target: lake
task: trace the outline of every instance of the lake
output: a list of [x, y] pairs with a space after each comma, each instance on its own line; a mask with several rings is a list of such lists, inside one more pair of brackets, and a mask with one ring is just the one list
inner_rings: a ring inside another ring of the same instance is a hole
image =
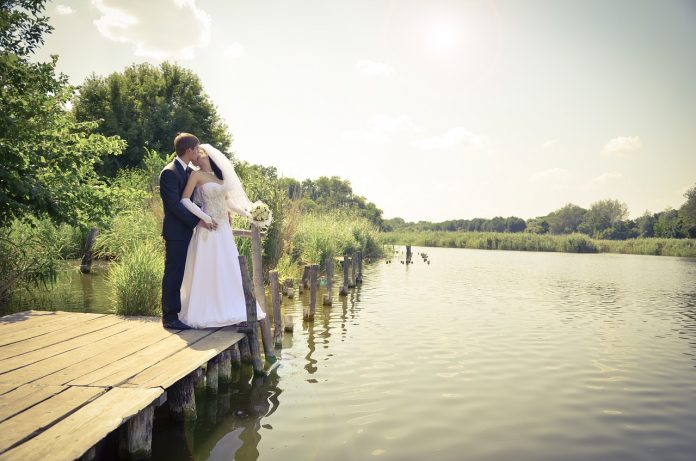
[[[285, 336], [278, 374], [251, 380], [248, 368], [234, 373], [237, 382], [214, 398], [199, 396], [200, 419], [184, 427], [169, 425], [164, 407], [156, 413], [153, 455], [155, 460], [365, 460], [695, 460], [696, 446], [696, 259], [606, 254], [537, 253], [414, 247], [414, 265], [400, 264], [403, 255], [395, 255], [390, 265], [383, 260], [365, 267], [364, 283], [329, 308], [318, 307], [314, 323], [302, 322], [302, 309], [308, 297], [284, 301], [286, 313], [294, 314], [294, 334]], [[417, 253], [426, 251], [432, 263], [426, 265]]]

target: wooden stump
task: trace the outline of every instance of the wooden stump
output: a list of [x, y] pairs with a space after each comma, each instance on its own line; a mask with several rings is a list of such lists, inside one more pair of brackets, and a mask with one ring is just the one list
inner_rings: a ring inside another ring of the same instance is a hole
[[349, 282], [349, 288], [352, 288], [356, 286], [356, 281], [357, 259], [357, 254], [358, 253], [354, 252], [351, 259], [351, 274]]
[[331, 257], [326, 259], [325, 263], [326, 265], [326, 270], [327, 292], [323, 298], [323, 306], [332, 306], [332, 293], [333, 277], [333, 273], [334, 263]]
[[356, 283], [362, 283], [363, 279], [362, 270], [362, 252], [358, 250], [357, 255], [357, 260], [358, 268], [357, 272]]
[[237, 344], [235, 344], [229, 349], [231, 362], [232, 367], [236, 369], [240, 368], [241, 364], [241, 359], [239, 349]]
[[253, 363], [248, 337], [245, 335], [238, 343], [242, 363], [251, 364]]
[[[252, 255], [253, 277], [253, 282], [255, 298], [260, 308], [267, 316], [259, 321], [262, 339], [266, 360], [275, 361], [275, 355], [270, 328], [270, 318], [266, 305], [263, 272], [261, 249], [261, 240], [259, 227], [255, 224], [252, 224]], [[257, 311], [254, 311], [255, 316]]]
[[310, 266], [310, 293], [309, 308], [305, 315], [305, 320], [313, 321], [315, 316], [316, 303], [317, 293], [317, 287], [318, 265], [314, 264]]
[[227, 349], [221, 353], [219, 357], [218, 368], [218, 380], [219, 384], [225, 385], [229, 385], [231, 381], [232, 362], [231, 361], [232, 356], [231, 349]]
[[205, 373], [206, 371], [204, 367], [201, 367], [192, 373], [194, 382], [194, 389], [196, 393], [201, 393], [205, 392], [206, 387], [205, 382]]
[[82, 258], [80, 268], [81, 273], [90, 273], [93, 259], [93, 246], [99, 233], [99, 229], [95, 228], [91, 228], [88, 232], [85, 243], [85, 251]]
[[119, 442], [118, 449], [120, 458], [128, 460], [143, 460], [150, 459], [152, 450], [152, 434], [154, 407], [151, 405], [142, 410], [123, 424], [119, 430]]
[[213, 394], [217, 394], [218, 390], [218, 364], [220, 360], [220, 356], [218, 355], [209, 360], [207, 364], [206, 373], [206, 389], [208, 393]]
[[287, 296], [288, 296], [288, 289], [294, 288], [293, 287], [293, 280], [290, 278], [286, 278], [283, 283], [283, 294]]
[[303, 270], [303, 274], [300, 283], [301, 287], [305, 289], [309, 287], [309, 280], [310, 274], [309, 276], [310, 270], [310, 265], [304, 265]]
[[294, 298], [294, 294], [295, 294], [294, 288], [290, 287], [289, 286], [286, 290], [286, 294], [288, 298]]
[[411, 264], [412, 255], [411, 246], [412, 245], [406, 245], [406, 264]]
[[168, 391], [168, 400], [171, 418], [176, 421], [191, 421], [196, 420], [197, 416], [194, 387], [195, 372], [183, 378], [173, 385]]
[[273, 307], [274, 326], [273, 335], [274, 343], [275, 347], [282, 347], [282, 335], [283, 331], [282, 326], [281, 310], [280, 306], [281, 302], [279, 291], [279, 286], [278, 271], [271, 271], [269, 275], [271, 290], [271, 295]]
[[342, 263], [343, 273], [343, 284], [340, 290], [339, 295], [343, 296], [347, 296], [348, 292], [348, 285], [349, 285], [348, 281], [349, 277], [348, 273], [349, 269], [348, 265], [348, 255], [344, 255], [343, 264]]
[[284, 331], [287, 332], [292, 333], [294, 328], [294, 324], [293, 317], [288, 314], [284, 316]]
[[265, 375], [260, 356], [258, 341], [258, 324], [256, 308], [256, 301], [249, 278], [246, 259], [244, 256], [239, 256], [239, 259], [242, 282], [245, 298], [247, 314], [247, 322], [251, 330], [247, 334], [250, 352], [251, 352], [252, 364], [256, 375]]

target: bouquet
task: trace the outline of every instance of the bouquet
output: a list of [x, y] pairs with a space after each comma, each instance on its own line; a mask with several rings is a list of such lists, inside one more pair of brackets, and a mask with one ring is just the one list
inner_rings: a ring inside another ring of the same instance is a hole
[[250, 211], [250, 222], [256, 224], [261, 229], [266, 228], [271, 225], [272, 219], [272, 213], [270, 209], [266, 204], [261, 201], [257, 201], [252, 204]]

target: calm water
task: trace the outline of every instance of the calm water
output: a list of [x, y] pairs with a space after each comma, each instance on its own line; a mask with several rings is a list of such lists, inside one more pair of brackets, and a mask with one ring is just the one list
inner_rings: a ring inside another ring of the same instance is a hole
[[[301, 322], [303, 298], [283, 306], [295, 319], [295, 333], [286, 337], [277, 376], [251, 380], [247, 369], [235, 374], [236, 383], [215, 398], [200, 397], [201, 419], [183, 428], [169, 425], [164, 407], [156, 415], [153, 451], [155, 460], [357, 460], [370, 459], [413, 460], [696, 460], [696, 260], [628, 255], [588, 255], [425, 248], [414, 248], [414, 264], [408, 267], [399, 263], [400, 256], [365, 267], [365, 282], [342, 301], [336, 295], [333, 308], [319, 308], [313, 325]], [[78, 296], [84, 280], [77, 275], [72, 291]], [[426, 251], [432, 262], [427, 266], [416, 253]]]

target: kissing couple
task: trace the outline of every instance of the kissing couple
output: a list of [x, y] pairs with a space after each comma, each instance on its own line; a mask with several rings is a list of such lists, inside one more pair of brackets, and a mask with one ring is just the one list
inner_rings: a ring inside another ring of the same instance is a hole
[[[230, 160], [220, 151], [208, 144], [201, 145], [198, 137], [188, 133], [179, 133], [174, 140], [176, 158], [164, 167], [160, 174], [159, 183], [164, 212], [162, 233], [165, 243], [165, 262], [162, 283], [162, 318], [164, 327], [179, 330], [233, 325], [246, 321], [246, 306], [237, 249], [230, 225], [230, 212], [250, 218], [252, 205], [246, 194]], [[257, 303], [258, 320], [266, 316]], [[189, 163], [198, 168], [193, 169]]]

